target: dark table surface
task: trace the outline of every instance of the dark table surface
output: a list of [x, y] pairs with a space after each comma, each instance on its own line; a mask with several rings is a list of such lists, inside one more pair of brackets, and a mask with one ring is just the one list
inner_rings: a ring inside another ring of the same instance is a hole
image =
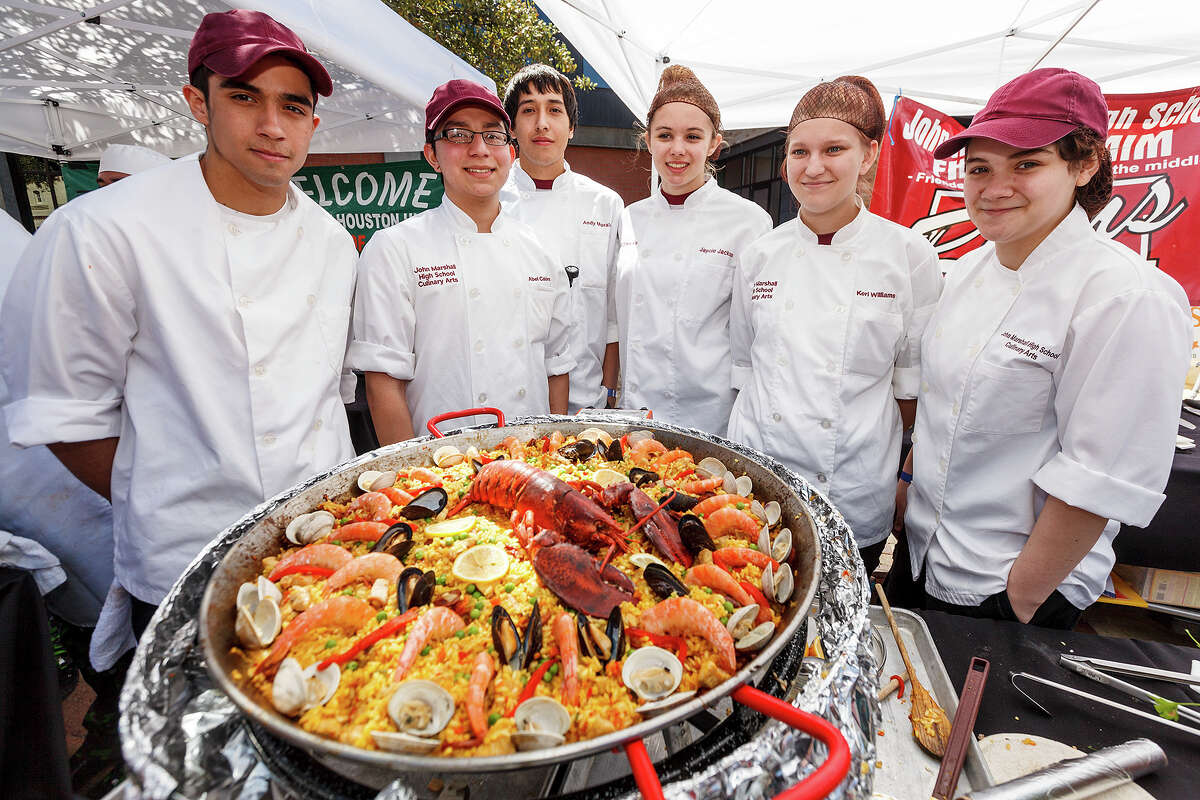
[[[1165, 492], [1166, 498], [1150, 525], [1144, 529], [1123, 526], [1113, 543], [1118, 563], [1185, 571], [1200, 572], [1200, 549], [1194, 541], [1200, 507], [1200, 446], [1193, 451], [1175, 453], [1172, 469]], [[1200, 429], [1191, 431], [1180, 426], [1179, 433], [1200, 442]], [[1200, 427], [1200, 416], [1181, 412], [1182, 417]]]
[[[1034, 734], [1062, 742], [1086, 752], [1143, 737], [1156, 742], [1167, 753], [1168, 766], [1137, 782], [1158, 800], [1192, 800], [1200, 796], [1200, 739], [1150, 721], [1025, 680], [1021, 687], [1055, 715], [1048, 719], [1012, 686], [1008, 673], [1019, 670], [1152, 713], [1151, 705], [1122, 694], [1057, 665], [1058, 655], [1065, 652], [1189, 673], [1191, 659], [1200, 657], [1200, 649], [1044, 629], [1001, 621], [971, 619], [932, 611], [919, 611], [931, 633], [954, 686], [960, 690], [973, 655], [990, 660], [990, 671], [975, 727], [975, 734], [1017, 733]], [[1179, 685], [1134, 678], [1121, 678], [1170, 700], [1191, 700]]]

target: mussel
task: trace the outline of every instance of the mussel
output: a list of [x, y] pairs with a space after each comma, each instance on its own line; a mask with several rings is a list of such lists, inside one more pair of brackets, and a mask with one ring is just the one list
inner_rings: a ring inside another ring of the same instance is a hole
[[493, 608], [491, 623], [493, 644], [502, 663], [507, 663], [513, 670], [528, 668], [533, 662], [542, 645], [542, 620], [535, 600], [523, 635], [518, 632], [516, 624], [503, 606], [499, 604]]
[[625, 630], [620, 608], [615, 606], [603, 626], [598, 620], [594, 620], [581, 613], [575, 612], [581, 653], [595, 657], [604, 665], [614, 658], [623, 656], [625, 647]]
[[585, 462], [597, 453], [597, 446], [594, 442], [584, 439], [580, 439], [572, 443], [562, 446], [556, 452], [563, 457], [571, 461], [578, 462]]
[[696, 515], [686, 514], [678, 521], [678, 528], [681, 539], [685, 547], [694, 555], [703, 550], [715, 551], [717, 547], [708, 533], [702, 521]]
[[624, 457], [622, 447], [619, 439], [613, 439], [605, 449], [604, 456], [604, 460], [609, 461], [621, 461]]
[[628, 475], [629, 479], [636, 487], [640, 487], [657, 482], [661, 479], [658, 473], [638, 467], [634, 467], [629, 470]]
[[448, 502], [448, 494], [442, 487], [431, 487], [417, 496], [401, 509], [400, 513], [404, 518], [412, 520], [426, 519], [437, 516], [444, 510]]
[[371, 552], [383, 552], [394, 556], [402, 562], [411, 550], [413, 546], [413, 528], [405, 522], [398, 522], [388, 527], [371, 548]]
[[419, 567], [411, 566], [403, 570], [397, 580], [397, 604], [400, 612], [404, 613], [408, 609], [429, 604], [433, 596], [434, 587], [436, 583], [436, 574], [432, 571], [423, 571]]
[[699, 503], [699, 498], [677, 491], [675, 491], [667, 506], [669, 510], [677, 512], [685, 512], [690, 510]]
[[666, 567], [659, 563], [649, 563], [643, 571], [643, 577], [650, 588], [659, 598], [668, 599], [673, 593], [686, 598], [689, 594], [687, 587]]

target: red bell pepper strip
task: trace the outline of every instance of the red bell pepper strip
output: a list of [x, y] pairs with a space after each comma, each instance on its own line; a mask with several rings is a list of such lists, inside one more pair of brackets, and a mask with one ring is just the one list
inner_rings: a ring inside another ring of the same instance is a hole
[[549, 436], [545, 436], [542, 440], [542, 452], [547, 453], [550, 451], [551, 441]]
[[652, 644], [667, 649], [675, 649], [681, 662], [686, 660], [688, 650], [685, 638], [661, 634], [654, 634], [638, 628], [626, 627], [626, 634], [634, 636], [639, 636], [650, 640]]
[[276, 582], [280, 579], [289, 575], [300, 574], [311, 574], [320, 577], [328, 577], [334, 573], [333, 569], [313, 565], [301, 564], [293, 564], [280, 571], [272, 573], [271, 580]]
[[323, 670], [333, 663], [344, 664], [379, 641], [400, 632], [419, 615], [420, 609], [414, 608], [399, 616], [389, 619], [373, 631], [360, 638], [348, 648], [342, 652], [329, 657], [320, 662], [317, 670]]
[[688, 468], [681, 471], [674, 476], [673, 480], [679, 481], [694, 474], [696, 469], [694, 468]]
[[765, 596], [758, 587], [748, 581], [740, 581], [739, 584], [754, 600], [759, 606], [759, 611], [756, 617], [755, 624], [760, 624], [771, 620], [772, 616], [769, 604]]
[[559, 659], [555, 658], [548, 658], [537, 667], [529, 679], [519, 696], [516, 705], [506, 713], [505, 717], [512, 717], [515, 713], [516, 707], [527, 700], [534, 696], [538, 685], [547, 671]]
[[898, 684], [898, 688], [897, 699], [902, 699], [905, 691], [905, 680], [899, 675], [891, 675], [889, 680], [896, 680]]

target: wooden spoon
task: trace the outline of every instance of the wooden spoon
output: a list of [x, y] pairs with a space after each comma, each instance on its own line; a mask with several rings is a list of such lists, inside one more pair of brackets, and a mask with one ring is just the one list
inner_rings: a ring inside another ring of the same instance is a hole
[[911, 702], [910, 718], [912, 723], [914, 737], [922, 748], [939, 759], [945, 754], [949, 738], [951, 724], [945, 712], [932, 697], [918, 679], [895, 621], [889, 604], [881, 585], [876, 582], [875, 587], [909, 675]]

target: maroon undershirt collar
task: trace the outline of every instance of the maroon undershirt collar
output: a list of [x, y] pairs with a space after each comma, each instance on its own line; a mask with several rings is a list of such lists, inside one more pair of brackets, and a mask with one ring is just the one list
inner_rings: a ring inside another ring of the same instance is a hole
[[664, 190], [659, 189], [668, 204], [674, 206], [683, 205], [687, 198], [697, 190], [678, 195], [668, 193]]

